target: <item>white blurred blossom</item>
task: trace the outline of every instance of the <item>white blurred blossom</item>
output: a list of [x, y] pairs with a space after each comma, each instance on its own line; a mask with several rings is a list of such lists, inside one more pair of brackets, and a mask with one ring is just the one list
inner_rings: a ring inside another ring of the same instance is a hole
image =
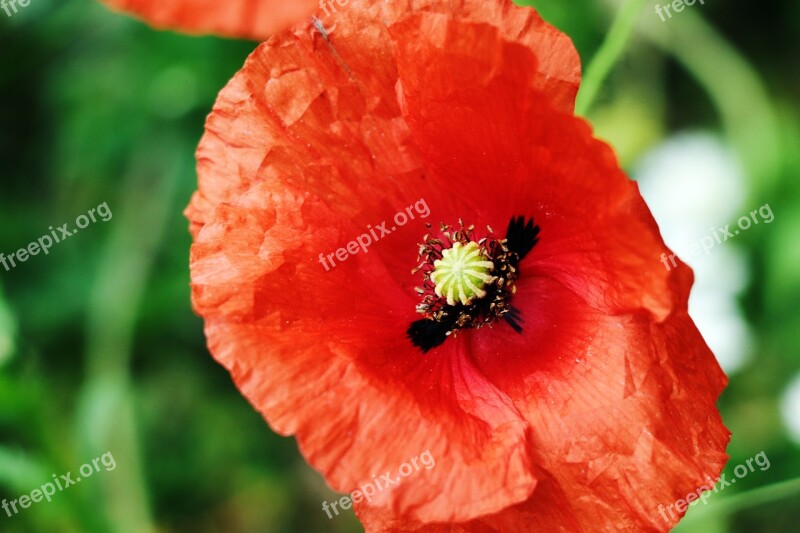
[[800, 374], [794, 378], [784, 393], [781, 402], [781, 413], [785, 427], [788, 429], [790, 436], [795, 442], [800, 443]]
[[714, 236], [719, 230], [750, 211], [744, 203], [747, 196], [745, 173], [731, 150], [713, 135], [704, 133], [686, 133], [671, 138], [644, 156], [634, 169], [633, 174], [660, 227], [665, 242], [679, 257], [693, 268], [696, 280], [688, 303], [690, 314], [723, 368], [729, 374], [739, 369], [746, 360], [752, 340], [749, 328], [738, 305], [737, 298], [748, 282], [749, 274], [743, 250], [730, 239], [698, 253], [698, 246], [704, 237]]

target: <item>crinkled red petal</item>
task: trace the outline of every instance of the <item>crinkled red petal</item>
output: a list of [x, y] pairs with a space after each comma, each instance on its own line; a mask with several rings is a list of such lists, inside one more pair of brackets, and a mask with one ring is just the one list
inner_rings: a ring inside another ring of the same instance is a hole
[[310, 15], [318, 8], [318, 2], [314, 0], [101, 0], [114, 9], [131, 14], [158, 28], [181, 31], [193, 34], [214, 34], [229, 37], [264, 40], [274, 33], [282, 30]]

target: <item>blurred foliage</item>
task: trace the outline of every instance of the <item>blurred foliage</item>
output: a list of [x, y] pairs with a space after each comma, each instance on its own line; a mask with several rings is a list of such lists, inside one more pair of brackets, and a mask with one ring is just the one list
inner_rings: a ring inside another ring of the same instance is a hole
[[[214, 98], [254, 47], [254, 43], [158, 32], [86, 0], [37, 0], [10, 19], [0, 12], [0, 159], [2, 163], [0, 252], [8, 254], [105, 201], [114, 215], [8, 272], [0, 268], [0, 497], [13, 499], [111, 450], [119, 468], [55, 496], [52, 503], [35, 505], [9, 520], [0, 515], [2, 531], [360, 531], [352, 515], [330, 520], [320, 511], [321, 501], [334, 498], [320, 476], [304, 463], [293, 440], [276, 436], [234, 388], [226, 371], [206, 353], [201, 321], [190, 311], [187, 264], [190, 241], [182, 211], [196, 186], [193, 153]], [[783, 0], [758, 5], [738, 0], [698, 4], [662, 24], [653, 11], [654, 2], [646, 2], [632, 38], [588, 114], [599, 135], [612, 141], [626, 167], [676, 130], [716, 130], [733, 146], [749, 174], [753, 206], [769, 201], [777, 216], [769, 232], [745, 235], [736, 244], [751, 250], [753, 281], [742, 303], [758, 337], [751, 365], [735, 375], [720, 403], [726, 423], [733, 433], [730, 468], [765, 449], [773, 466], [690, 512], [680, 531], [795, 531], [800, 519], [798, 491], [767, 498], [724, 500], [800, 476], [800, 458], [777, 413], [781, 393], [800, 368], [798, 286], [800, 215], [800, 138], [799, 3]], [[551, 2], [533, 1], [543, 16], [572, 37], [586, 65], [600, 47], [620, 3], [595, 0]]]

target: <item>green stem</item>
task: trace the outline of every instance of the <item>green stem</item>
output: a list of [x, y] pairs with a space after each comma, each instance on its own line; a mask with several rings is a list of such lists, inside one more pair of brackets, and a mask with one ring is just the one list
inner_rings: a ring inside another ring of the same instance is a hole
[[756, 188], [767, 189], [774, 185], [783, 163], [781, 149], [781, 132], [776, 111], [771, 102], [768, 90], [756, 69], [712, 25], [705, 21], [700, 12], [687, 10], [681, 14], [680, 23], [644, 25], [643, 30], [644, 35], [666, 54], [672, 55], [700, 85], [708, 95], [719, 113], [727, 135], [752, 178], [749, 182]]
[[706, 506], [697, 508], [687, 516], [685, 522], [692, 522], [702, 520], [712, 516], [726, 515], [747, 508], [754, 507], [768, 503], [781, 500], [800, 493], [800, 478], [795, 478], [748, 491], [710, 503]]
[[[182, 174], [175, 157], [170, 157], [169, 147], [174, 146], [165, 134], [159, 137], [160, 146], [146, 143], [139, 152], [143, 155], [132, 163], [132, 169], [124, 179], [123, 197], [127, 201], [114, 213], [112, 233], [102, 259], [91, 299], [87, 323], [87, 376], [78, 410], [78, 434], [82, 436], [86, 455], [110, 451], [119, 467], [103, 479], [102, 495], [107, 521], [120, 533], [148, 533], [156, 530], [153, 524], [146, 493], [134, 392], [130, 370], [138, 314], [168, 223], [174, 220], [177, 185]], [[154, 160], [166, 166], [153, 171]], [[173, 151], [181, 154], [182, 147]]]
[[595, 100], [604, 81], [623, 52], [634, 30], [637, 19], [645, 0], [626, 0], [625, 4], [621, 7], [613, 23], [605, 40], [597, 51], [585, 73], [577, 99], [575, 112], [579, 115], [585, 115]]

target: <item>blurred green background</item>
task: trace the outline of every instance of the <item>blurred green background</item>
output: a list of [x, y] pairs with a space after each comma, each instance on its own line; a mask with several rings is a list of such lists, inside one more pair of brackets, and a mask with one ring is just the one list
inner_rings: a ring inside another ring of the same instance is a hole
[[[190, 310], [188, 266], [190, 239], [182, 212], [196, 186], [193, 153], [216, 95], [253, 49], [254, 43], [154, 31], [89, 0], [36, 0], [11, 18], [0, 10], [0, 253], [9, 254], [106, 201], [114, 217], [108, 222], [100, 221], [8, 272], [0, 266], [0, 498], [13, 499], [111, 450], [118, 466], [9, 518], [0, 510], [0, 531], [174, 531], [345, 532], [362, 530], [352, 515], [328, 520], [319, 505], [334, 496], [300, 456], [293, 440], [274, 435], [206, 351], [201, 321]], [[700, 329], [722, 339], [744, 339], [718, 354], [732, 381], [719, 403], [727, 426], [733, 431], [728, 471], [764, 450], [772, 467], [754, 473], [690, 510], [679, 532], [799, 531], [800, 517], [800, 437], [800, 287], [797, 277], [800, 257], [800, 4], [794, 0], [778, 0], [757, 5], [741, 0], [699, 2], [663, 23], [655, 13], [656, 0], [635, 0], [634, 30], [587, 113], [598, 133], [617, 148], [622, 164], [654, 191], [666, 187], [659, 177], [682, 163], [698, 176], [683, 180], [678, 200], [653, 210], [666, 232], [669, 213], [678, 213], [690, 236], [706, 234], [769, 202], [775, 222], [750, 229], [719, 252], [719, 272], [738, 272], [730, 304]], [[600, 48], [622, 4], [597, 0], [549, 1], [530, 1], [544, 17], [573, 38], [586, 68]], [[701, 149], [710, 138], [734, 170], [728, 173], [687, 163], [692, 157], [708, 162]], [[712, 221], [680, 211], [681, 198], [694, 198], [725, 219]], [[712, 171], [722, 176], [724, 186], [703, 189], [704, 177]]]

